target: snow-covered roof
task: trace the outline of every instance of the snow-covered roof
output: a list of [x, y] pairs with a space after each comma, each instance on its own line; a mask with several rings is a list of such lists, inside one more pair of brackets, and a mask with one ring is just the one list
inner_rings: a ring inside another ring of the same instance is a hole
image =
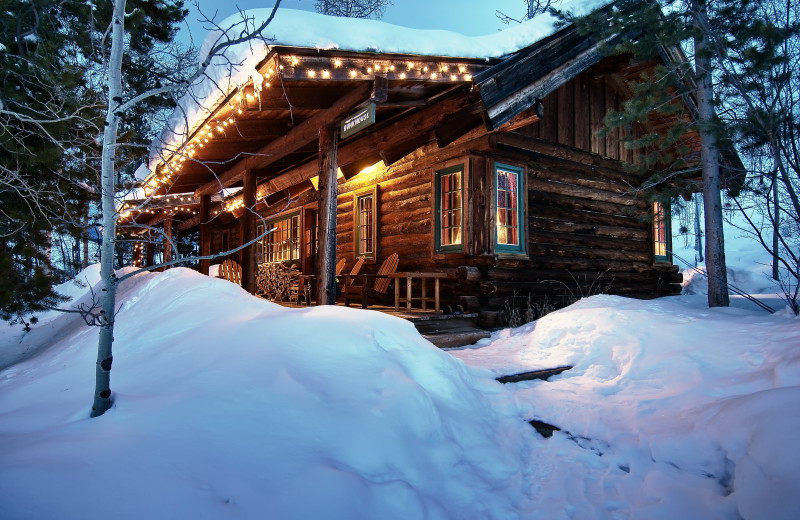
[[[266, 41], [253, 40], [229, 47], [222, 54], [213, 57], [204, 75], [199, 78], [180, 101], [160, 138], [152, 142], [149, 171], [154, 171], [160, 159], [178, 149], [189, 135], [211, 115], [218, 105], [231, 93], [250, 82], [259, 89], [264, 80], [256, 67], [275, 46], [299, 47], [320, 50], [330, 50], [468, 58], [498, 58], [522, 49], [554, 33], [557, 28], [557, 18], [547, 13], [502, 31], [483, 36], [467, 36], [450, 31], [413, 29], [374, 20], [323, 16], [317, 13], [288, 9], [279, 9], [274, 19], [262, 33]], [[199, 59], [202, 64], [213, 47], [229, 38], [233, 39], [259, 25], [271, 15], [272, 9], [255, 9], [231, 16], [218, 25], [227, 31], [217, 30], [211, 31], [202, 45]], [[577, 15], [585, 14], [606, 4], [608, 0], [565, 0], [558, 7]], [[137, 178], [144, 179], [149, 173], [147, 168], [137, 169]]]

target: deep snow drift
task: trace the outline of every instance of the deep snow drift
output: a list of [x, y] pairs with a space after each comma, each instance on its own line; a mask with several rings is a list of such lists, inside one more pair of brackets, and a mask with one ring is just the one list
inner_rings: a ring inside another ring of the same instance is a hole
[[[159, 274], [141, 274], [121, 284], [113, 370], [114, 407], [101, 418], [89, 420], [97, 331], [84, 326], [77, 315], [47, 315], [28, 335], [6, 328], [0, 349], [40, 348], [40, 353], [0, 373], [0, 519], [306, 518], [512, 518], [530, 506], [533, 459], [541, 444], [504, 389], [423, 340], [409, 322], [375, 312], [333, 307], [289, 310], [249, 295], [236, 285], [182, 268]], [[88, 288], [68, 287], [81, 302], [88, 298]], [[83, 275], [96, 285], [97, 268]]]
[[[0, 342], [5, 358], [33, 356], [0, 372], [0, 517], [5, 519], [196, 518], [404, 518], [579, 518], [796, 519], [800, 510], [800, 441], [800, 329], [794, 315], [737, 309], [702, 310], [690, 296], [645, 302], [610, 296], [591, 297], [518, 329], [500, 331], [473, 347], [443, 353], [423, 340], [409, 323], [375, 312], [333, 307], [286, 309], [253, 297], [232, 284], [174, 268], [162, 274], [142, 274], [122, 284], [112, 379], [116, 405], [101, 418], [89, 419], [97, 333], [74, 315], [49, 314], [28, 334], [6, 327]], [[567, 364], [576, 367], [550, 380], [499, 385], [494, 376]], [[543, 440], [525, 421], [536, 418], [563, 429]], [[89, 298], [89, 288], [66, 284], [76, 303]], [[98, 284], [95, 266], [82, 276]]]

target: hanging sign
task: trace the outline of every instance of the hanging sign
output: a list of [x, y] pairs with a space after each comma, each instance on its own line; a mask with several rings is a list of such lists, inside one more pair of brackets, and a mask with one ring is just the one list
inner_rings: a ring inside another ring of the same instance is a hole
[[369, 104], [343, 120], [341, 124], [341, 138], [344, 139], [375, 123], [375, 103], [369, 103]]

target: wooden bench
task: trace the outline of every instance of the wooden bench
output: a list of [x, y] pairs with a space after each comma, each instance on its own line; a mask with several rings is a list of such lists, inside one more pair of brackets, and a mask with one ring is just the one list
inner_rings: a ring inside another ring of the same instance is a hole
[[[399, 311], [401, 301], [405, 301], [407, 310], [412, 309], [412, 300], [421, 300], [421, 306], [422, 310], [427, 310], [427, 302], [431, 299], [427, 296], [426, 289], [426, 282], [429, 278], [434, 280], [434, 296], [433, 300], [435, 311], [440, 311], [440, 280], [449, 276], [445, 273], [407, 272], [399, 272], [390, 276], [395, 279], [395, 311]], [[421, 296], [418, 298], [412, 298], [412, 281], [415, 279], [421, 279]], [[406, 297], [401, 299], [400, 292], [400, 280], [404, 278], [406, 281]]]

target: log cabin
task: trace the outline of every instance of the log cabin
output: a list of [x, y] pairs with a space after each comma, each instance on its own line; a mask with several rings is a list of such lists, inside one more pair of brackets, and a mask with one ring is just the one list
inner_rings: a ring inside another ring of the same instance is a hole
[[[631, 94], [627, 82], [666, 61], [682, 58], [674, 52], [644, 63], [622, 56], [607, 57], [573, 26], [554, 28], [515, 50], [496, 56], [478, 56], [473, 52], [406, 52], [305, 46], [277, 41], [265, 46], [256, 67], [261, 78], [228, 92], [210, 106], [175, 147], [162, 147], [145, 183], [147, 203], [124, 211], [124, 221], [163, 227], [166, 234], [198, 230], [201, 256], [236, 250], [228, 256], [240, 262], [244, 289], [255, 293], [259, 265], [293, 264], [306, 275], [315, 275], [316, 302], [334, 302], [333, 265], [344, 257], [350, 266], [363, 255], [366, 272], [375, 273], [384, 259], [397, 252], [400, 271], [447, 274], [441, 285], [442, 302], [472, 311], [496, 311], [511, 303], [548, 300], [556, 306], [597, 291], [646, 299], [680, 292], [681, 275], [670, 254], [669, 208], [646, 200], [640, 189], [643, 179], [624, 167], [637, 159], [636, 151], [626, 146], [623, 130], [599, 134], [607, 110], [618, 109]], [[681, 117], [692, 118], [691, 96], [677, 97], [684, 108]], [[667, 127], [671, 121], [651, 119], [646, 124], [648, 132]], [[683, 140], [696, 150], [698, 136], [689, 132]], [[199, 271], [208, 274], [210, 259], [200, 260]]]

